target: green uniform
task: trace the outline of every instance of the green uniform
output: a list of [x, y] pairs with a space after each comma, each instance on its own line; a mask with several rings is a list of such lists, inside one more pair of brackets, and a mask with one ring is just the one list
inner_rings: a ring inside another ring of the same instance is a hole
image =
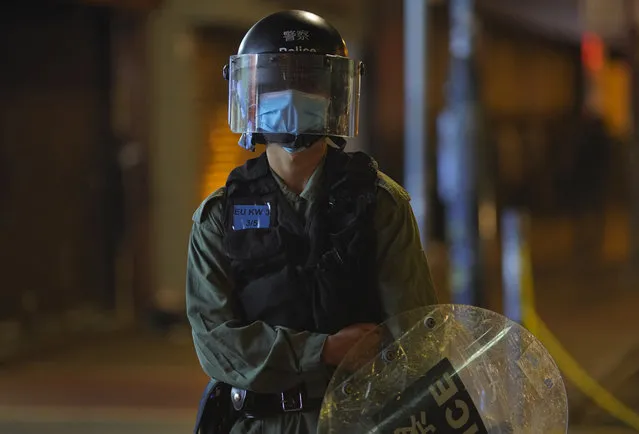
[[[186, 295], [188, 316], [191, 326], [196, 351], [203, 369], [210, 377], [231, 385], [261, 393], [278, 393], [305, 382], [310, 397], [321, 397], [333, 371], [321, 362], [321, 353], [327, 335], [270, 326], [262, 322], [243, 325], [239, 322], [231, 304], [233, 287], [230, 277], [230, 265], [225, 255], [222, 242], [226, 228], [223, 223], [223, 188], [207, 197], [194, 214], [188, 254]], [[371, 272], [377, 272], [382, 306], [387, 317], [418, 307], [436, 303], [436, 298], [427, 261], [421, 245], [418, 228], [405, 190], [379, 171], [376, 212], [374, 222], [377, 235], [377, 268]], [[315, 412], [289, 413], [262, 420], [250, 419], [237, 421], [232, 433], [315, 433], [319, 414]], [[300, 215], [305, 215], [316, 196], [317, 188], [322, 184], [323, 164], [319, 165], [302, 193], [298, 195], [288, 190], [282, 181], [272, 172], [286, 198]]]

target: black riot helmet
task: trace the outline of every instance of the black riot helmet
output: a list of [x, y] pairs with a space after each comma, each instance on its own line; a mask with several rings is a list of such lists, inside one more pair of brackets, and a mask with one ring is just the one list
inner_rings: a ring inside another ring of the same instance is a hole
[[292, 10], [275, 13], [260, 20], [247, 32], [240, 45], [237, 55], [233, 55], [224, 70], [224, 76], [229, 82], [229, 124], [233, 132], [244, 134], [240, 144], [251, 150], [255, 143], [280, 143], [291, 149], [304, 148], [321, 137], [329, 137], [341, 147], [345, 144], [344, 138], [356, 136], [358, 127], [360, 78], [364, 67], [349, 58], [346, 45], [339, 32], [323, 18], [306, 11]]

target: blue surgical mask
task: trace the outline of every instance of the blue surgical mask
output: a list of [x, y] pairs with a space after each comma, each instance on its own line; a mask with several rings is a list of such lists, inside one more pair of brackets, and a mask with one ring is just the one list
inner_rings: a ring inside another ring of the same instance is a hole
[[284, 90], [286, 91], [273, 92], [260, 95], [257, 125], [259, 131], [267, 133], [281, 133], [297, 135], [309, 132], [323, 132], [326, 125], [327, 111], [330, 101], [324, 97], [295, 90]]

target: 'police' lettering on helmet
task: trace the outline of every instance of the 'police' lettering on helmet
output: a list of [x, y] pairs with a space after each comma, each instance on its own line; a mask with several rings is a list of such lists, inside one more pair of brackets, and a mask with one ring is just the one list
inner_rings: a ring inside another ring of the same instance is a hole
[[317, 50], [313, 48], [307, 48], [299, 46], [297, 46], [293, 48], [279, 47], [279, 52], [317, 52]]

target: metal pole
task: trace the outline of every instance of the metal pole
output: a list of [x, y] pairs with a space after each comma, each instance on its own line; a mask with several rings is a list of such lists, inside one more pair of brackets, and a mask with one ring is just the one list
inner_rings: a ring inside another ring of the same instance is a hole
[[405, 121], [404, 148], [404, 184], [412, 199], [412, 206], [420, 231], [422, 242], [425, 250], [429, 233], [428, 228], [428, 193], [426, 172], [427, 138], [427, 35], [428, 9], [428, 0], [404, 0], [404, 90], [405, 102], [404, 117]]
[[[503, 305], [504, 315], [513, 321], [522, 324], [523, 320], [523, 299], [524, 272], [526, 257], [523, 249], [527, 235], [526, 215], [516, 209], [504, 209], [502, 216], [502, 265]], [[506, 357], [512, 360], [518, 360], [526, 348], [522, 346], [525, 342], [521, 338], [520, 331], [516, 329], [510, 335], [511, 343]], [[524, 391], [523, 383], [527, 380], [521, 371], [513, 372], [512, 382], [507, 392], [512, 396], [521, 396]], [[521, 407], [517, 406], [512, 410], [516, 427], [520, 425], [524, 415]]]
[[523, 319], [522, 312], [522, 244], [524, 235], [523, 230], [522, 215], [515, 209], [505, 209], [502, 214], [501, 219], [502, 223], [501, 227], [502, 237], [502, 272], [503, 294], [503, 307], [504, 315], [513, 321], [521, 324]]
[[440, 115], [438, 122], [439, 143], [438, 156], [438, 181], [439, 193], [445, 205], [452, 297], [453, 303], [475, 305], [480, 304], [480, 272], [479, 235], [477, 201], [478, 190], [476, 137], [478, 132], [477, 123], [477, 105], [475, 87], [473, 17], [474, 0], [450, 0], [450, 64], [447, 94], [447, 107]]

